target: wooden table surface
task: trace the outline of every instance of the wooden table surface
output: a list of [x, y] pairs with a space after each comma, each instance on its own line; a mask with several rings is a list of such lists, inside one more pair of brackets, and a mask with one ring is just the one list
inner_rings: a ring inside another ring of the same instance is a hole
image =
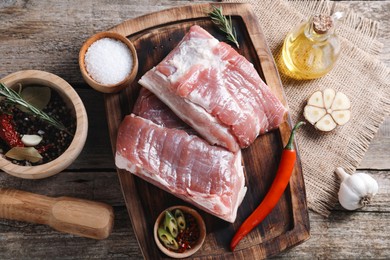
[[[0, 259], [58, 259], [115, 258], [138, 259], [142, 258], [127, 212], [122, 196], [110, 147], [102, 94], [91, 89], [83, 82], [78, 66], [78, 52], [83, 42], [94, 33], [105, 30], [123, 21], [147, 13], [179, 5], [192, 4], [196, 1], [183, 0], [139, 1], [77, 0], [60, 1], [40, 0], [1, 0], [0, 5], [0, 78], [17, 71], [27, 69], [36, 69], [55, 73], [69, 82], [78, 92], [85, 104], [89, 118], [89, 133], [86, 145], [81, 155], [67, 170], [55, 176], [41, 180], [23, 180], [0, 172], [0, 187], [9, 187], [51, 196], [69, 196], [105, 202], [112, 205], [115, 211], [115, 225], [111, 235], [107, 240], [98, 241], [57, 232], [46, 226], [25, 223], [0, 219]], [[274, 258], [320, 259], [349, 258], [380, 259], [390, 258], [390, 117], [387, 117], [371, 144], [358, 170], [372, 175], [379, 183], [380, 189], [372, 204], [364, 209], [349, 213], [338, 206], [327, 219], [310, 211], [311, 238], [302, 244]], [[354, 10], [362, 13], [367, 17], [381, 22], [382, 26], [378, 38], [385, 46], [379, 58], [390, 67], [390, 1], [344, 1]]]

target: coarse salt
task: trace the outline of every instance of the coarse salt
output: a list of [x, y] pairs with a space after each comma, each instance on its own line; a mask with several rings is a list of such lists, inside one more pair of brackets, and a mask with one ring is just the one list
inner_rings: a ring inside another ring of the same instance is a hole
[[102, 38], [93, 43], [88, 49], [85, 55], [85, 64], [88, 74], [98, 83], [110, 85], [119, 83], [128, 76], [133, 66], [133, 57], [128, 47], [121, 41], [109, 38]]

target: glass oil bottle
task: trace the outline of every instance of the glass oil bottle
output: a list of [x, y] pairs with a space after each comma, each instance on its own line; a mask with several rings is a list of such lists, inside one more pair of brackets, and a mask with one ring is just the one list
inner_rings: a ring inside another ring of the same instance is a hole
[[340, 50], [340, 43], [338, 37], [335, 33], [335, 21], [339, 19], [344, 15], [340, 12], [336, 12], [331, 16], [322, 14], [311, 17], [308, 22], [303, 23], [291, 31], [287, 36], [284, 42], [282, 53], [282, 71], [288, 76], [297, 79], [313, 79], [321, 77], [328, 73], [334, 66], [339, 56]]

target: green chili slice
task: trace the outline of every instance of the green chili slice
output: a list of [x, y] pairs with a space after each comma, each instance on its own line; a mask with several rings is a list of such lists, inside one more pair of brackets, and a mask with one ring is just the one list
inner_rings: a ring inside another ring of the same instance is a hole
[[178, 233], [178, 227], [176, 219], [174, 217], [170, 211], [165, 211], [165, 218], [163, 226], [165, 230], [169, 231], [171, 235], [175, 238], [177, 237]]
[[175, 218], [177, 222], [178, 226], [180, 230], [184, 230], [186, 228], [186, 224], [185, 217], [183, 213], [180, 209], [176, 209], [174, 213]]
[[179, 249], [179, 246], [177, 242], [168, 231], [167, 232], [164, 228], [160, 227], [159, 229], [158, 227], [158, 236], [160, 240], [164, 245], [165, 247], [170, 249], [177, 250]]

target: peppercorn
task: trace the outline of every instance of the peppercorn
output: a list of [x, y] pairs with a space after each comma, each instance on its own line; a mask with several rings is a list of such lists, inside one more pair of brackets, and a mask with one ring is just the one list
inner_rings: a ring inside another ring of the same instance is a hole
[[[24, 165], [35, 165], [47, 163], [59, 157], [69, 146], [72, 141], [73, 137], [65, 132], [61, 131], [41, 120], [34, 115], [22, 111], [16, 107], [5, 102], [0, 102], [0, 107], [2, 112], [12, 115], [13, 124], [19, 140], [23, 134], [37, 134], [43, 137], [42, 141], [36, 148], [43, 158], [39, 163], [32, 163], [25, 161], [12, 160], [13, 164]], [[42, 110], [47, 113], [51, 113], [53, 117], [62, 122], [70, 133], [74, 135], [76, 128], [76, 119], [72, 115], [70, 110], [60, 96], [56, 91], [52, 91], [51, 99], [46, 107]], [[0, 142], [0, 150], [2, 150], [4, 154], [10, 149], [9, 145], [5, 145], [4, 142]]]

